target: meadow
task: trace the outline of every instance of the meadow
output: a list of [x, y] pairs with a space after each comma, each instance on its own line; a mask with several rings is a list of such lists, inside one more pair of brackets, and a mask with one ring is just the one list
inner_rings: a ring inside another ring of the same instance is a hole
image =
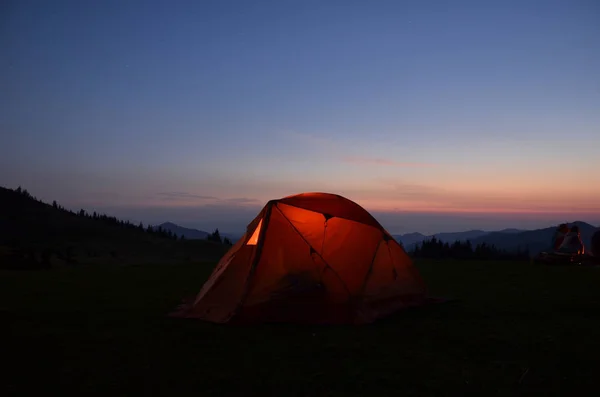
[[298, 326], [294, 325], [226, 326], [166, 317], [183, 297], [197, 293], [213, 266], [208, 264], [121, 266], [82, 266], [43, 271], [0, 271], [1, 314], [3, 318], [3, 395], [40, 392], [116, 395], [293, 396], [455, 396], [597, 395], [600, 366], [600, 268], [552, 267], [520, 262], [480, 262], [418, 261], [418, 266], [433, 295], [454, 298], [449, 302], [406, 311], [367, 326]]

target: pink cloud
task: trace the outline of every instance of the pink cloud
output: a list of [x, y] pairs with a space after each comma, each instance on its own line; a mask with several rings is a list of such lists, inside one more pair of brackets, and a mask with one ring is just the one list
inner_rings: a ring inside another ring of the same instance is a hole
[[366, 187], [362, 189], [348, 190], [344, 192], [347, 196], [370, 210], [397, 212], [447, 213], [532, 214], [600, 214], [600, 206], [597, 194], [577, 195], [573, 196], [570, 191], [550, 194], [547, 190], [533, 192], [507, 188], [494, 190], [472, 188], [450, 189], [433, 186], [398, 182], [376, 187]]
[[363, 165], [367, 164], [376, 165], [398, 167], [417, 168], [428, 167], [434, 167], [437, 165], [428, 163], [408, 162], [401, 162], [387, 159], [375, 158], [356, 156], [347, 156], [343, 158], [344, 162]]
[[154, 205], [175, 207], [192, 206], [222, 206], [226, 205], [237, 206], [255, 206], [261, 203], [261, 200], [255, 198], [243, 197], [220, 197], [208, 195], [204, 195], [186, 192], [172, 191], [174, 192], [161, 192], [151, 196], [143, 202], [147, 205]]

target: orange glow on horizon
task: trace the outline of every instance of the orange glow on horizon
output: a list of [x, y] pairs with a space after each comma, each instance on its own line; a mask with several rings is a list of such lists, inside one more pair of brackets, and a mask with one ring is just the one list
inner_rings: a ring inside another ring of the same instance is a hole
[[391, 180], [373, 179], [360, 184], [360, 178], [351, 183], [339, 183], [328, 186], [317, 183], [290, 182], [274, 186], [267, 182], [258, 182], [250, 188], [248, 184], [243, 184], [227, 190], [215, 189], [205, 189], [200, 192], [174, 194], [166, 199], [164, 195], [153, 195], [123, 197], [119, 203], [114, 202], [106, 205], [129, 207], [196, 208], [223, 210], [231, 208], [245, 209], [251, 212], [260, 210], [269, 200], [278, 199], [305, 192], [321, 192], [338, 194], [355, 202], [363, 207], [368, 211], [398, 213], [461, 214], [578, 214], [589, 216], [600, 215], [600, 188], [593, 183], [577, 186], [572, 186], [565, 183], [560, 186], [547, 182], [540, 181], [528, 186], [516, 180], [514, 186], [509, 186], [503, 182], [494, 187], [489, 183], [483, 185], [473, 182], [462, 181], [453, 186], [448, 182], [441, 184], [427, 183], [395, 182]]
[[[384, 200], [355, 198], [350, 195], [341, 195], [357, 203], [369, 211], [397, 213], [402, 212], [412, 213], [467, 214], [548, 214], [556, 213], [565, 214], [582, 214], [591, 215], [600, 214], [600, 205], [594, 200], [585, 200], [561, 202], [556, 200], [548, 201], [536, 201], [531, 199], [521, 200], [490, 200], [473, 198], [469, 200], [460, 200], [450, 199], [446, 201], [441, 199], [433, 200]], [[147, 202], [143, 204], [131, 204], [134, 206], [153, 207], [188, 208], [205, 207], [206, 203], [182, 202]], [[270, 199], [263, 199], [251, 204], [234, 204], [238, 208], [259, 209], [267, 203]]]
[[356, 202], [370, 211], [387, 212], [433, 213], [448, 214], [457, 213], [466, 214], [470, 213], [477, 214], [487, 213], [488, 214], [543, 214], [560, 213], [583, 214], [600, 214], [600, 206], [581, 205], [578, 203], [569, 203], [561, 205], [549, 205], [545, 203], [539, 206], [533, 205], [528, 203], [524, 205], [517, 202], [503, 206], [493, 203], [487, 205], [483, 202], [473, 203], [461, 205], [456, 205], [440, 203], [406, 202], [395, 201], [387, 202], [381, 202], [366, 200], [358, 200]]

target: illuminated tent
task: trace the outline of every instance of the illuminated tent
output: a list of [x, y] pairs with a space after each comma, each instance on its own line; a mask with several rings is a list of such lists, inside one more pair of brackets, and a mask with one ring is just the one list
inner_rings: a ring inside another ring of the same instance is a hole
[[220, 261], [194, 300], [180, 307], [175, 316], [196, 318], [219, 323], [284, 322], [307, 323], [368, 323], [401, 309], [423, 303], [426, 298], [426, 288], [420, 276], [400, 244], [361, 206], [338, 195], [322, 193], [304, 193], [268, 202], [258, 215], [248, 226], [245, 234]]

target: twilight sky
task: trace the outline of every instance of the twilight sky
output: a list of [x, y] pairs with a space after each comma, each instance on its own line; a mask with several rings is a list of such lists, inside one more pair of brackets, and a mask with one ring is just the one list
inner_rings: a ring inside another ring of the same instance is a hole
[[40, 198], [57, 201], [70, 208], [96, 210], [147, 223], [170, 221], [203, 229], [242, 230], [267, 200], [305, 191], [335, 192], [354, 200], [373, 213], [391, 233], [458, 231], [472, 228], [543, 227], [550, 223], [580, 219], [600, 225], [600, 2], [593, 0], [485, 1], [301, 0], [256, 1], [9, 0], [0, 2], [0, 185], [13, 188], [21, 185]]

